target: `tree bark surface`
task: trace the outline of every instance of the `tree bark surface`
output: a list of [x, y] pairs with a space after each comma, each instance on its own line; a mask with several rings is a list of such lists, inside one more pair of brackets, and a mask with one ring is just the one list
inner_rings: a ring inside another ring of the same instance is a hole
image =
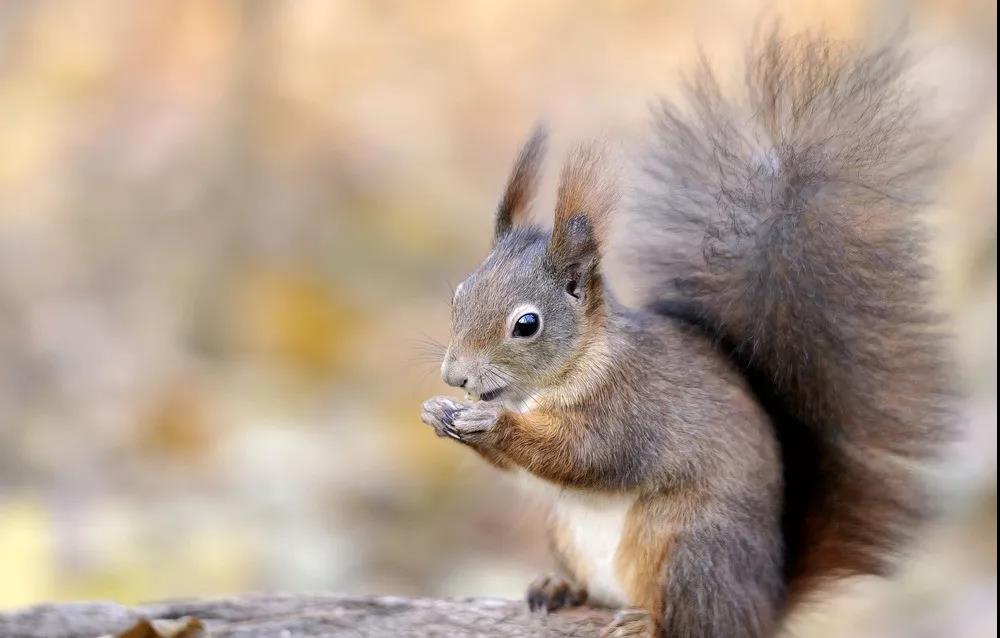
[[[247, 595], [225, 598], [166, 601], [130, 607], [110, 602], [42, 604], [19, 610], [0, 612], [0, 638], [91, 638], [122, 635], [128, 638], [152, 636], [193, 638], [200, 635], [215, 638], [397, 637], [529, 637], [556, 638], [596, 636], [613, 615], [607, 610], [584, 608], [565, 610], [547, 615], [529, 612], [525, 603], [491, 598], [438, 599], [320, 594], [289, 594], [285, 595]], [[157, 622], [184, 618], [195, 618], [204, 630], [184, 633], [176, 628], [184, 623]], [[143, 619], [152, 621], [157, 630], [141, 629]]]

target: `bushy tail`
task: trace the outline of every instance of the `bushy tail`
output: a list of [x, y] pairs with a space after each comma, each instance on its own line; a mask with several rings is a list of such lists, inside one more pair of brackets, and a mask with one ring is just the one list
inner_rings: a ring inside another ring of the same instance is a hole
[[645, 167], [649, 178], [638, 199], [631, 236], [641, 238], [630, 254], [654, 283], [645, 288], [650, 306], [703, 326], [739, 362], [774, 418], [783, 449], [786, 481], [785, 520], [790, 594], [794, 599], [827, 578], [860, 573], [882, 573], [924, 511], [914, 465], [934, 452], [946, 435], [945, 389], [936, 320], [927, 305], [924, 227], [920, 215], [936, 158], [929, 128], [921, 124], [918, 98], [903, 84], [904, 59], [893, 45], [859, 53], [810, 35], [783, 41], [775, 32], [751, 51], [744, 98], [727, 100], [706, 68], [689, 83], [686, 106], [664, 103], [658, 112], [656, 144]]

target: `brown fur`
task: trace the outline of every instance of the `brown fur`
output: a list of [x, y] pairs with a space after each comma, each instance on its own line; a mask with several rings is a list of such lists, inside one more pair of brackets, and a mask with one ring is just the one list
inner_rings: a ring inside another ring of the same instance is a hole
[[[549, 244], [549, 254], [557, 261], [572, 261], [580, 251], [597, 252], [606, 239], [609, 218], [618, 201], [618, 190], [601, 148], [594, 143], [577, 148], [567, 159], [562, 172], [555, 211], [553, 231]], [[578, 215], [587, 225], [586, 233], [575, 227], [575, 219]], [[580, 242], [587, 242], [587, 246], [580, 246]]]
[[562, 484], [572, 484], [577, 475], [581, 453], [586, 449], [575, 444], [581, 430], [579, 419], [569, 416], [538, 410], [526, 413], [505, 412], [497, 422], [495, 432], [496, 439], [492, 444], [515, 464], [546, 480]]
[[646, 609], [654, 619], [662, 618], [664, 607], [662, 579], [674, 541], [673, 530], [677, 529], [686, 518], [681, 510], [685, 509], [684, 499], [669, 499], [653, 495], [639, 499], [629, 514], [615, 560], [618, 572], [634, 605]]

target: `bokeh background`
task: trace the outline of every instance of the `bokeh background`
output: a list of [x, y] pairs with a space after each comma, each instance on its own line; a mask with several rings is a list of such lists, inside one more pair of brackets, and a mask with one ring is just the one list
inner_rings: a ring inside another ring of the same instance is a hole
[[0, 608], [47, 600], [113, 598], [125, 601], [258, 590], [322, 590], [430, 595], [520, 595], [528, 579], [548, 566], [538, 507], [465, 450], [436, 438], [417, 420], [420, 401], [444, 390], [423, 343], [447, 338], [450, 289], [488, 248], [491, 212], [518, 144], [537, 118], [546, 117], [555, 131], [555, 151], [595, 134], [625, 149], [641, 142], [651, 98], [674, 94], [699, 45], [727, 74], [760, 16], [781, 16], [788, 30], [820, 26], [849, 39], [909, 26], [921, 73], [956, 128], [957, 155], [935, 215], [942, 304], [952, 317], [966, 435], [931, 481], [942, 512], [896, 580], [850, 584], [795, 622], [799, 636], [996, 636], [996, 4], [983, 0], [748, 2], [743, 0], [519, 3], [451, 0], [431, 2], [6, 0], [0, 3]]

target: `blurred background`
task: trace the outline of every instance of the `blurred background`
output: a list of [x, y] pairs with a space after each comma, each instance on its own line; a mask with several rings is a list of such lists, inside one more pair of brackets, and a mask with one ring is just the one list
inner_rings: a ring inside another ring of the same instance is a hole
[[125, 601], [258, 590], [323, 590], [403, 594], [521, 596], [528, 579], [549, 567], [538, 508], [468, 451], [437, 438], [417, 419], [421, 400], [445, 390], [422, 343], [447, 338], [450, 290], [484, 254], [490, 240], [492, 210], [517, 147], [537, 117], [553, 125], [555, 151], [597, 134], [627, 149], [642, 139], [652, 97], [673, 94], [699, 46], [727, 75], [760, 16], [781, 16], [789, 30], [819, 26], [851, 39], [909, 23], [921, 73], [957, 126], [960, 151], [936, 214], [942, 304], [952, 315], [966, 435], [931, 483], [943, 513], [895, 581], [853, 583], [794, 624], [800, 636], [996, 636], [996, 4], [983, 0], [760, 2], [431, 2], [6, 0], [0, 3], [0, 609], [45, 600], [112, 598]]

